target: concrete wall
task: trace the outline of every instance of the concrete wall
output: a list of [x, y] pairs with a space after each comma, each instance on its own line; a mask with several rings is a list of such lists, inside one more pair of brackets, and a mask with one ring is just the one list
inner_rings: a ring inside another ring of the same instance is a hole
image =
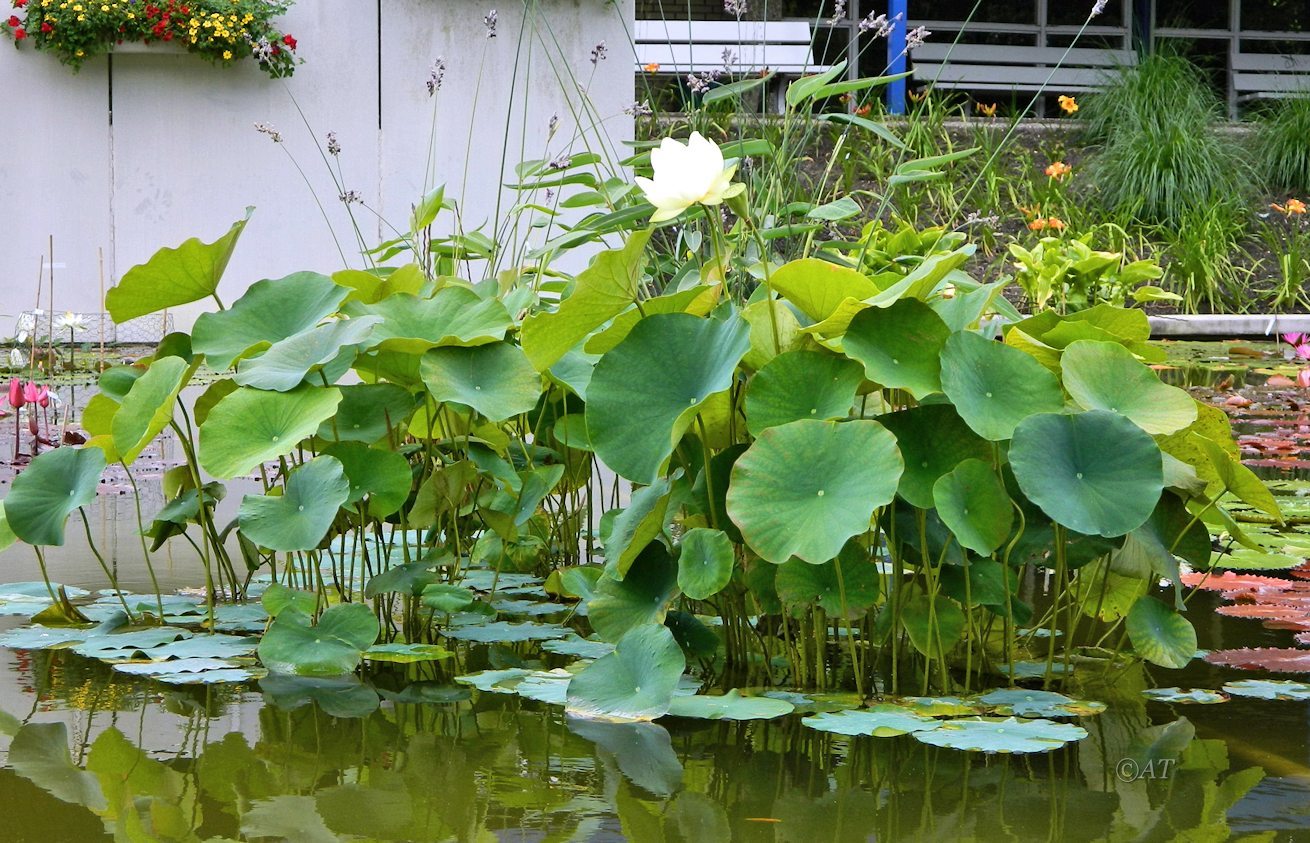
[[[0, 208], [5, 230], [0, 269], [0, 338], [13, 332], [13, 314], [34, 307], [36, 281], [51, 234], [54, 238], [55, 310], [99, 311], [98, 251], [103, 250], [107, 284], [158, 249], [196, 235], [208, 241], [222, 234], [251, 204], [257, 208], [220, 290], [228, 302], [251, 282], [307, 268], [328, 272], [362, 264], [354, 230], [319, 150], [327, 131], [336, 131], [344, 150], [339, 161], [345, 189], [358, 192], [364, 203], [352, 206], [368, 246], [392, 235], [391, 224], [404, 229], [412, 206], [429, 186], [445, 182], [464, 203], [463, 222], [470, 228], [497, 212], [497, 184], [512, 182], [513, 164], [601, 141], [575, 137], [576, 83], [586, 83], [612, 149], [631, 136], [631, 122], [621, 110], [633, 100], [633, 75], [627, 46], [633, 0], [532, 0], [499, 4], [498, 38], [488, 40], [482, 18], [495, 0], [301, 0], [284, 21], [305, 61], [290, 81], [270, 80], [251, 63], [222, 69], [187, 54], [152, 48], [100, 58], [75, 75], [45, 54], [0, 47]], [[443, 87], [431, 100], [424, 83], [437, 56], [448, 64]], [[283, 134], [280, 146], [253, 130], [254, 122], [269, 122]], [[589, 53], [602, 39], [610, 45], [610, 59], [593, 68]], [[560, 126], [547, 144], [547, 124], [558, 113]], [[184, 327], [197, 310], [174, 314]], [[499, 203], [502, 213], [514, 203], [512, 195]]]

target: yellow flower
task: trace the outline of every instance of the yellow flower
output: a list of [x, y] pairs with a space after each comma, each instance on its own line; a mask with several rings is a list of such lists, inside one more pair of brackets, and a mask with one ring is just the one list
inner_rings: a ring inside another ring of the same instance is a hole
[[1055, 179], [1061, 179], [1072, 172], [1072, 167], [1063, 162], [1054, 162], [1045, 169], [1045, 174], [1049, 177]]
[[1065, 95], [1061, 95], [1057, 100], [1060, 108], [1065, 114], [1070, 115], [1074, 114], [1079, 110], [1079, 106], [1074, 97]]
[[975, 108], [982, 116], [990, 118], [995, 116], [998, 108], [998, 104], [994, 102], [989, 104], [984, 104], [980, 102], [975, 103]]
[[229, 50], [225, 50], [223, 54], [223, 60], [231, 60], [234, 54]]

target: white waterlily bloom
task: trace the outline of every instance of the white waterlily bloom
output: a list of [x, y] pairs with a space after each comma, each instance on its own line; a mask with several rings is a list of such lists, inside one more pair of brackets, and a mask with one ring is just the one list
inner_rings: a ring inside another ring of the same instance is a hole
[[19, 347], [15, 347], [10, 350], [8, 357], [9, 368], [15, 370], [20, 369], [26, 366], [28, 361], [27, 355]]
[[741, 193], [746, 188], [742, 183], [733, 184], [732, 180], [737, 168], [736, 164], [725, 168], [723, 155], [717, 144], [705, 138], [698, 132], [693, 132], [685, 144], [673, 138], [664, 138], [659, 147], [650, 152], [654, 179], [639, 177], [634, 180], [656, 209], [650, 222], [660, 222], [675, 218], [693, 205], [717, 205]]
[[71, 312], [66, 312], [62, 315], [54, 320], [54, 327], [58, 329], [79, 332], [85, 331], [87, 327], [85, 320], [80, 314], [75, 314]]

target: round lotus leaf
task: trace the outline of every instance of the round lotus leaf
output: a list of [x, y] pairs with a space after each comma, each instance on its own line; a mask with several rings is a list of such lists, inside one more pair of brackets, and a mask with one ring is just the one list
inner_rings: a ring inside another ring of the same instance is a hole
[[505, 694], [512, 694], [514, 685], [534, 672], [525, 668], [508, 668], [481, 671], [475, 674], [456, 676], [453, 680], [458, 683], [470, 685], [479, 690], [485, 692]]
[[938, 730], [914, 732], [915, 739], [930, 745], [964, 750], [1000, 753], [1027, 753], [1048, 751], [1087, 737], [1087, 731], [1071, 724], [1062, 724], [1043, 719], [1023, 720], [1012, 718], [970, 718], [943, 722]]
[[350, 486], [340, 461], [331, 456], [320, 456], [292, 471], [282, 495], [245, 495], [238, 511], [238, 522], [242, 536], [262, 547], [285, 552], [312, 550], [320, 544], [350, 494]]
[[616, 642], [633, 628], [654, 623], [663, 623], [670, 603], [678, 594], [678, 567], [660, 542], [652, 542], [636, 559], [621, 581], [608, 572], [597, 581], [594, 596], [587, 601], [588, 617], [593, 629], [605, 641]]
[[1272, 700], [1288, 700], [1299, 701], [1310, 700], [1310, 684], [1288, 680], [1265, 680], [1249, 679], [1225, 683], [1221, 688], [1225, 693], [1235, 696]]
[[476, 600], [474, 593], [467, 588], [447, 583], [429, 583], [421, 591], [424, 605], [444, 613], [449, 614], [462, 611], [471, 607]]
[[900, 479], [897, 492], [906, 502], [921, 509], [932, 509], [935, 505], [933, 491], [936, 481], [966, 459], [991, 460], [992, 446], [972, 431], [952, 406], [945, 404], [931, 404], [879, 416], [877, 421], [894, 434], [904, 461], [904, 472]]
[[934, 730], [942, 726], [941, 722], [915, 713], [909, 709], [889, 704], [876, 706], [869, 710], [850, 710], [820, 713], [802, 719], [802, 724], [819, 731], [851, 736], [894, 737], [917, 732]]
[[1080, 340], [1069, 345], [1061, 355], [1062, 381], [1072, 398], [1083, 408], [1104, 410], [1125, 415], [1149, 434], [1169, 434], [1187, 427], [1197, 419], [1197, 402], [1184, 390], [1162, 383], [1154, 371], [1136, 359], [1132, 352], [1119, 343]]
[[794, 705], [783, 700], [761, 696], [744, 696], [735, 688], [722, 695], [702, 695], [678, 696], [673, 699], [668, 714], [672, 716], [698, 719], [746, 721], [771, 719], [789, 714], [794, 711]]
[[734, 551], [732, 543], [726, 534], [720, 530], [704, 528], [692, 528], [683, 536], [678, 559], [678, 586], [686, 596], [694, 600], [705, 600], [721, 591], [731, 580], [734, 562]]
[[941, 697], [901, 697], [896, 700], [896, 704], [924, 717], [954, 717], [968, 715], [976, 715], [981, 713], [980, 709], [971, 702], [959, 697], [951, 696]]
[[824, 420], [845, 418], [850, 415], [857, 391], [864, 378], [859, 365], [831, 354], [809, 351], [790, 351], [776, 356], [751, 379], [746, 389], [745, 408], [748, 431], [757, 436], [765, 429], [802, 419]]
[[953, 333], [946, 343], [941, 358], [941, 380], [943, 390], [965, 422], [984, 439], [999, 441], [1010, 439], [1018, 423], [1035, 414], [1060, 412], [1064, 406], [1063, 394], [1059, 383], [1053, 374], [1027, 353], [971, 332]]
[[186, 361], [177, 357], [166, 357], [155, 361], [145, 373], [135, 381], [112, 418], [111, 425], [115, 449], [123, 463], [130, 465], [149, 444], [172, 420], [175, 401], [193, 370]]
[[960, 545], [982, 555], [989, 555], [1004, 543], [1010, 534], [1014, 519], [1014, 510], [1004, 485], [989, 462], [969, 458], [957, 465], [954, 470], [938, 479], [933, 488], [933, 496], [939, 517], [950, 530]]
[[1155, 688], [1142, 691], [1142, 695], [1149, 699], [1160, 702], [1187, 704], [1216, 704], [1226, 702], [1229, 698], [1226, 694], [1206, 689], [1184, 689], [1177, 687]]
[[941, 353], [952, 331], [932, 308], [918, 299], [903, 299], [886, 308], [871, 308], [861, 311], [851, 322], [842, 341], [845, 353], [862, 364], [869, 379], [887, 388], [904, 389], [919, 399], [941, 390]]
[[493, 421], [499, 422], [529, 411], [536, 406], [542, 390], [541, 378], [520, 348], [509, 343], [498, 342], [469, 348], [449, 347], [430, 350], [423, 356], [420, 369], [424, 384], [438, 402], [452, 402], [470, 407]]
[[578, 673], [568, 685], [566, 708], [571, 715], [614, 721], [650, 721], [667, 713], [686, 665], [684, 656], [672, 633], [663, 625], [646, 624], [631, 629], [617, 643], [615, 652], [598, 659]]
[[565, 705], [567, 700], [567, 689], [574, 675], [562, 668], [549, 671], [534, 671], [517, 682], [513, 687], [513, 693], [520, 697], [553, 705]]
[[262, 463], [293, 452], [302, 440], [314, 434], [322, 422], [331, 417], [342, 395], [339, 390], [304, 385], [290, 392], [274, 392], [240, 387], [215, 405], [200, 428], [200, 461], [202, 468], [215, 478], [225, 480], [251, 471]]
[[1141, 526], [1152, 516], [1163, 490], [1162, 454], [1152, 437], [1121, 415], [1097, 410], [1074, 415], [1047, 414], [1030, 417], [1016, 428], [1009, 455], [1014, 476], [1023, 494], [1054, 521], [1079, 533], [1109, 537], [1121, 536]]
[[865, 420], [838, 422], [802, 420], [766, 430], [734, 464], [726, 500], [727, 512], [751, 548], [766, 561], [781, 565], [794, 556], [818, 565], [836, 557], [847, 540], [868, 530], [874, 511], [892, 500], [904, 466], [893, 435], [876, 422]]
[[[145, 657], [157, 661], [172, 659], [188, 659], [192, 658], [223, 659], [247, 656], [255, 652], [258, 641], [252, 637], [221, 634], [201, 634], [191, 637], [165, 643], [159, 646], [142, 650]], [[186, 622], [198, 623], [199, 619]]]
[[527, 621], [520, 623], [499, 621], [477, 625], [457, 627], [446, 630], [442, 633], [448, 638], [479, 643], [501, 643], [506, 644], [527, 641], [536, 641], [565, 638], [574, 633], [571, 629], [557, 624], [549, 624]]
[[346, 504], [354, 504], [366, 498], [369, 515], [378, 518], [384, 518], [400, 510], [408, 500], [413, 480], [411, 466], [404, 456], [394, 451], [370, 447], [362, 442], [341, 442], [325, 447], [322, 453], [339, 461], [349, 484], [349, 494]]
[[569, 638], [546, 641], [541, 645], [543, 651], [585, 659], [595, 659], [608, 654], [614, 651], [615, 645], [602, 641], [582, 638], [575, 635]]
[[343, 309], [353, 317], [374, 315], [384, 319], [373, 331], [380, 350], [400, 352], [407, 355], [421, 354], [428, 349], [445, 346], [474, 346], [503, 340], [512, 322], [504, 305], [498, 299], [483, 299], [470, 289], [458, 286], [446, 286], [429, 298], [420, 298], [407, 293], [396, 293], [374, 304], [368, 305], [349, 301]]
[[1138, 599], [1127, 615], [1126, 630], [1135, 652], [1146, 661], [1168, 668], [1183, 668], [1195, 657], [1197, 650], [1197, 638], [1195, 630], [1189, 621], [1173, 609], [1148, 595], [1144, 595]]
[[270, 671], [307, 676], [331, 676], [351, 673], [358, 665], [364, 651], [375, 642], [380, 629], [377, 619], [370, 606], [358, 603], [332, 605], [322, 614], [317, 625], [311, 626], [308, 616], [295, 612], [283, 612], [276, 617], [259, 643], [258, 656]]
[[64, 447], [41, 453], [13, 480], [11, 490], [4, 502], [5, 517], [9, 528], [18, 539], [31, 545], [63, 545], [65, 525], [69, 516], [75, 511], [92, 503], [95, 499], [100, 477], [106, 466], [104, 452], [96, 448], [79, 449]]
[[342, 397], [333, 416], [321, 424], [317, 433], [319, 438], [326, 440], [363, 442], [369, 444], [377, 443], [404, 426], [415, 409], [415, 397], [402, 387], [387, 383], [343, 385], [338, 387]]
[[1105, 703], [1077, 700], [1055, 692], [1017, 688], [993, 691], [979, 697], [978, 702], [991, 707], [999, 714], [1028, 718], [1056, 718], [1086, 716], [1100, 713], [1106, 709]]
[[445, 648], [435, 645], [412, 643], [388, 643], [386, 644], [376, 644], [364, 651], [363, 658], [369, 661], [408, 664], [421, 662], [442, 660], [450, 657], [454, 654]]
[[749, 327], [739, 318], [724, 322], [685, 314], [656, 314], [641, 320], [618, 346], [606, 353], [596, 365], [587, 393], [586, 416], [589, 436], [598, 457], [621, 476], [638, 483], [650, 484], [658, 477], [661, 467], [709, 397], [732, 386], [736, 367], [749, 346]]
[[876, 565], [869, 557], [868, 553], [855, 542], [848, 542], [836, 559], [817, 565], [794, 558], [778, 568], [775, 583], [778, 596], [784, 606], [806, 608], [817, 604], [831, 618], [860, 619], [877, 601], [881, 588], [881, 578]]
[[241, 386], [284, 392], [293, 389], [307, 380], [315, 384], [335, 382], [349, 369], [360, 349], [368, 343], [373, 329], [382, 320], [374, 315], [349, 319], [340, 319], [313, 327], [275, 343], [260, 355], [241, 360], [233, 380]]
[[348, 294], [348, 290], [334, 283], [327, 277], [313, 272], [301, 272], [276, 280], [262, 280], [255, 283], [226, 311], [202, 314], [197, 318], [192, 335], [193, 350], [204, 355], [209, 367], [217, 371], [225, 371], [248, 352], [261, 350], [279, 341], [308, 330], [336, 311]]

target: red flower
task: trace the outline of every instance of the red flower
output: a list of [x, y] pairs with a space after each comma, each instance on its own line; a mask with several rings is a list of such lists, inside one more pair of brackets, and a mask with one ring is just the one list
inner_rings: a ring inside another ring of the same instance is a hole
[[23, 393], [23, 383], [17, 378], [12, 378], [8, 387], [8, 400], [11, 406], [16, 409], [22, 407], [27, 403]]
[[22, 40], [26, 38], [27, 34], [26, 30], [20, 27], [20, 28], [15, 29], [13, 34], [16, 41]]
[[283, 43], [287, 45], [293, 51], [297, 49], [297, 41], [291, 34], [287, 34], [282, 39]]
[[22, 21], [16, 16], [12, 16], [7, 20], [7, 25], [12, 28], [16, 28], [22, 26]]
[[43, 22], [41, 26], [41, 32], [47, 34], [53, 31], [53, 26], [48, 22]]
[[19, 8], [23, 7], [27, 4], [28, 0], [14, 0], [14, 5]]

